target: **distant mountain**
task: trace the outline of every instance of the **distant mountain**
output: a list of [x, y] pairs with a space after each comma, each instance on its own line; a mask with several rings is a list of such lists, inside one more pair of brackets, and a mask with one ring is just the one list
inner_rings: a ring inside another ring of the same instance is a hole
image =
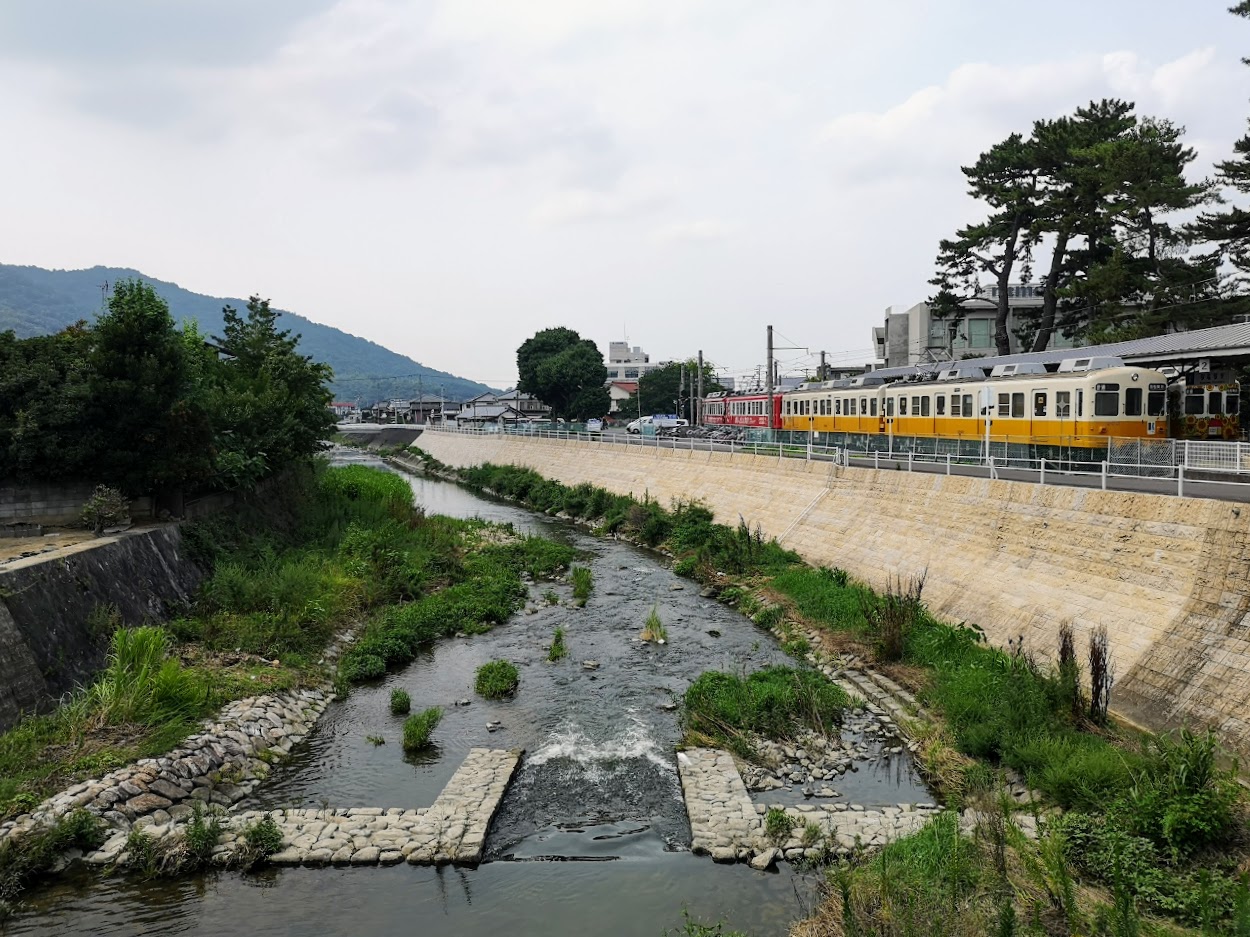
[[[104, 306], [102, 285], [126, 278], [140, 278], [152, 285], [168, 304], [176, 321], [195, 320], [206, 335], [221, 335], [223, 305], [230, 305], [243, 311], [247, 300], [204, 296], [130, 269], [95, 267], [83, 270], [49, 270], [36, 267], [0, 264], [0, 332], [11, 329], [20, 337], [53, 333], [81, 319], [93, 320]], [[300, 335], [300, 350], [317, 360], [330, 364], [336, 376], [332, 385], [336, 399], [371, 404], [384, 399], [416, 397], [419, 388], [429, 395], [442, 391], [447, 398], [465, 400], [490, 390], [486, 385], [431, 368], [367, 340], [284, 310], [279, 318], [280, 326]]]

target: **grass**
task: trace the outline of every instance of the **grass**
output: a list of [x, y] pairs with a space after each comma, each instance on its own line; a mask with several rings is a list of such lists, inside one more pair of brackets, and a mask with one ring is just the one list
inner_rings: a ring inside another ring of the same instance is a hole
[[589, 568], [580, 566], [572, 567], [571, 574], [573, 586], [573, 596], [577, 607], [584, 607], [593, 589], [593, 575]]
[[501, 699], [512, 695], [516, 692], [519, 682], [519, 675], [516, 666], [505, 660], [494, 660], [478, 667], [475, 677], [475, 692], [486, 699]]
[[105, 825], [101, 820], [84, 810], [77, 810], [65, 816], [48, 829], [30, 833], [18, 840], [11, 838], [0, 844], [0, 921], [13, 912], [16, 900], [27, 886], [46, 873], [67, 850], [74, 848], [89, 850], [98, 848], [105, 840]]
[[385, 738], [377, 735], [367, 735], [365, 740], [376, 747], [385, 744]]
[[826, 734], [836, 730], [852, 701], [844, 691], [815, 670], [773, 666], [744, 677], [716, 671], [704, 672], [685, 692], [683, 717], [687, 740], [697, 744], [709, 743], [728, 748], [746, 758], [751, 754], [751, 734], [775, 740], [792, 739], [805, 730]]
[[432, 707], [419, 713], [410, 715], [405, 721], [403, 729], [403, 747], [406, 752], [415, 752], [427, 748], [430, 744], [430, 736], [441, 721], [442, 715], [442, 708]]
[[782, 808], [772, 807], [766, 811], [764, 822], [764, 830], [766, 837], [776, 845], [781, 845], [789, 839], [797, 821]]
[[565, 641], [565, 633], [562, 627], [557, 627], [554, 632], [552, 641], [548, 649], [547, 661], [552, 662], [556, 662], [563, 659], [568, 656], [568, 650]]
[[543, 598], [549, 606], [553, 606], [559, 604], [559, 595], [553, 590], [548, 589], [543, 594]]
[[659, 644], [667, 644], [668, 636], [667, 631], [658, 613], [657, 607], [653, 606], [645, 620], [641, 636], [643, 641]]
[[409, 713], [411, 709], [411, 699], [409, 693], [403, 689], [397, 688], [392, 690], [390, 696], [389, 705], [391, 713], [397, 715], [404, 715]]

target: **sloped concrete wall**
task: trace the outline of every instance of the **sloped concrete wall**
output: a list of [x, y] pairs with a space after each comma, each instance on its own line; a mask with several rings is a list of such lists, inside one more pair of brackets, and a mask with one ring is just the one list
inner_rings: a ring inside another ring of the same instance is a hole
[[829, 464], [734, 454], [647, 449], [608, 444], [427, 432], [419, 446], [447, 464], [459, 467], [488, 462], [523, 465], [570, 485], [588, 481], [614, 491], [659, 499], [700, 498], [726, 523], [745, 518], [816, 564], [839, 566], [880, 589], [893, 577], [926, 574], [925, 600], [944, 619], [978, 624], [995, 644], [1019, 638], [1039, 656], [1054, 659], [1059, 624], [1071, 621], [1081, 650], [1090, 628], [1108, 627], [1117, 681], [1112, 703], [1118, 711], [1158, 728], [1181, 723], [1216, 727], [1232, 747], [1250, 754], [1250, 507], [1210, 500], [1112, 492], [869, 469], [833, 469]]
[[179, 528], [169, 525], [91, 541], [53, 553], [12, 563], [0, 571], [0, 730], [13, 725], [25, 712], [50, 710], [60, 696], [90, 679], [105, 663], [108, 635], [93, 633], [88, 620], [98, 606], [114, 605], [127, 625], [168, 619], [171, 609], [188, 601], [202, 577], [202, 571], [185, 555]]

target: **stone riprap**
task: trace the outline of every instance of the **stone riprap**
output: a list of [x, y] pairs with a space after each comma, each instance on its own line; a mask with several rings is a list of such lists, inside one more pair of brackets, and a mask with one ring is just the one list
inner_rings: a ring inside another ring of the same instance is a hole
[[203, 731], [186, 739], [178, 748], [158, 758], [146, 758], [112, 772], [99, 779], [82, 782], [50, 798], [28, 813], [0, 825], [0, 840], [50, 825], [75, 810], [84, 809], [103, 818], [114, 831], [123, 835], [138, 824], [157, 838], [185, 822], [193, 813], [195, 802], [228, 808], [243, 798], [267, 775], [272, 761], [287, 754], [306, 734], [330, 700], [325, 692], [316, 688], [289, 693], [253, 697], [227, 704], [213, 723], [206, 723]]
[[[489, 827], [523, 754], [520, 750], [472, 749], [432, 806], [418, 809], [349, 808], [345, 809], [272, 811], [271, 815], [284, 833], [284, 849], [268, 858], [271, 863], [282, 865], [350, 864], [355, 865], [393, 864], [403, 861], [415, 864], [475, 863], [480, 861]], [[244, 826], [261, 818], [260, 812], [244, 812], [234, 822]], [[232, 838], [224, 843], [227, 851]]]
[[677, 758], [679, 775], [692, 832], [691, 848], [694, 853], [711, 855], [717, 862], [733, 862], [750, 859], [762, 845], [762, 823], [731, 754], [715, 749], [695, 748], [679, 752]]

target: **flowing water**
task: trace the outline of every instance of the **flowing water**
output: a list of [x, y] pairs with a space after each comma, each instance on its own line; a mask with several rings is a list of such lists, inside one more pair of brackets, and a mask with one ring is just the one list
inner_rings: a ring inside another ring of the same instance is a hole
[[[687, 851], [690, 836], [673, 751], [681, 733], [676, 703], [689, 683], [706, 669], [749, 671], [786, 660], [771, 637], [669, 571], [655, 555], [618, 541], [595, 539], [560, 521], [476, 496], [448, 483], [412, 477], [415, 499], [429, 512], [503, 522], [571, 544], [594, 573], [594, 591], [585, 608], [574, 608], [568, 584], [534, 584], [526, 611], [486, 635], [442, 641], [407, 667], [332, 704], [310, 736], [254, 796], [253, 805], [421, 807], [431, 804], [471, 747], [523, 748], [527, 753], [487, 839], [487, 862], [476, 869], [285, 869], [258, 876], [211, 875], [170, 882], [70, 880], [41, 893], [8, 933], [201, 934], [252, 932], [282, 934], [390, 933], [417, 928], [422, 934], [559, 933], [658, 934], [680, 925], [682, 910], [758, 934], [780, 934], [815, 901], [815, 882], [784, 869], [779, 875], [716, 865]], [[895, 756], [838, 779], [842, 799], [868, 805], [928, 800], [906, 760]], [[389, 694], [397, 686], [409, 690], [415, 710], [436, 705], [445, 708], [433, 752], [405, 757], [399, 744], [402, 718], [389, 714]], [[473, 695], [475, 668], [492, 658], [507, 658], [520, 669], [520, 689], [513, 700], [491, 702]], [[642, 622], [653, 607], [661, 614], [670, 640], [662, 647], [639, 641]], [[555, 665], [545, 659], [555, 627], [564, 627], [570, 657]], [[797, 790], [766, 794], [768, 801], [803, 799]], [[348, 451], [338, 459], [375, 461]]]

